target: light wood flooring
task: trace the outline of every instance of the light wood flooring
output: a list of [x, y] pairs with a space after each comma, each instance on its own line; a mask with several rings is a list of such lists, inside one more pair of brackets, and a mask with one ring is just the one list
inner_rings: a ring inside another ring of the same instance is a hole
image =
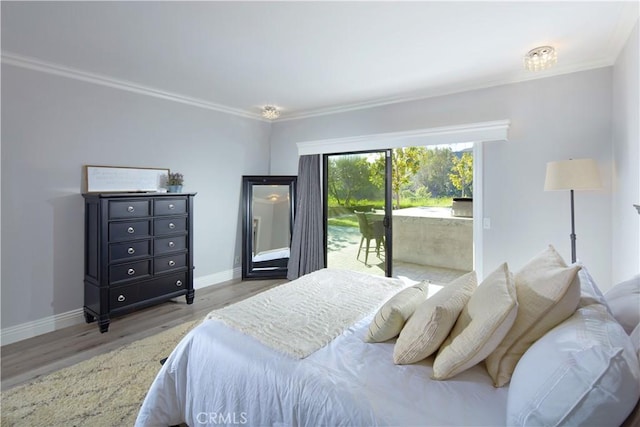
[[201, 319], [210, 311], [233, 303], [256, 294], [285, 282], [287, 280], [267, 280], [245, 281], [234, 280], [225, 283], [196, 290], [194, 304], [187, 305], [184, 296], [177, 299], [123, 316], [112, 319], [107, 333], [100, 333], [97, 323], [76, 325], [0, 347], [1, 373], [1, 389], [5, 390], [103, 353], [108, 352], [122, 346], [158, 333], [188, 321]]

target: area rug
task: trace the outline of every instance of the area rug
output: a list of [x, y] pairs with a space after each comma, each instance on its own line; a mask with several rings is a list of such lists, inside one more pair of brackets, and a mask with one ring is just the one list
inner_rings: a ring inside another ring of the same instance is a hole
[[167, 356], [183, 336], [201, 321], [197, 320], [186, 323], [149, 337], [44, 376], [26, 384], [2, 392], [0, 424], [4, 426], [133, 426], [139, 409], [150, 386], [161, 366], [159, 360]]

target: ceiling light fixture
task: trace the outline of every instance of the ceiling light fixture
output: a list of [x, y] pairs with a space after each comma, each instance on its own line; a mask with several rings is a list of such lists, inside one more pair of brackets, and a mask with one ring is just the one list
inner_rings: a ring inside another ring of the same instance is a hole
[[533, 49], [528, 52], [524, 58], [524, 65], [527, 70], [532, 71], [540, 71], [549, 68], [557, 63], [557, 52], [552, 46], [542, 46]]
[[263, 107], [262, 114], [263, 117], [270, 120], [276, 119], [280, 116], [280, 112], [277, 108], [276, 106], [271, 105], [267, 105]]

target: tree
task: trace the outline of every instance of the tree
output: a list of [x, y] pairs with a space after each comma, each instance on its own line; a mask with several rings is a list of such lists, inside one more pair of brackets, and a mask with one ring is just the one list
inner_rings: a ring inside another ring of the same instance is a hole
[[370, 193], [371, 184], [369, 181], [369, 164], [365, 157], [356, 155], [346, 155], [335, 158], [330, 158], [328, 166], [328, 187], [329, 195], [335, 198], [338, 205], [345, 206], [351, 206], [351, 200], [355, 197], [360, 197], [364, 194]]
[[[401, 200], [401, 191], [403, 187], [411, 183], [413, 177], [420, 168], [420, 161], [425, 151], [424, 147], [408, 147], [404, 148], [392, 149], [392, 191], [395, 202], [395, 206], [399, 208]], [[380, 156], [372, 165], [370, 178], [372, 182], [378, 186], [378, 188], [382, 188], [384, 184], [385, 172], [385, 158]]]
[[449, 178], [449, 174], [453, 165], [453, 161], [454, 155], [449, 147], [440, 148], [440, 146], [435, 148], [427, 148], [424, 153], [420, 162], [420, 169], [415, 177], [414, 184], [414, 189], [417, 190], [424, 186], [432, 196], [437, 197], [452, 196], [455, 190]]
[[454, 157], [453, 160], [453, 164], [449, 178], [454, 187], [461, 191], [461, 196], [466, 198], [466, 192], [468, 189], [470, 197], [472, 194], [473, 172], [473, 156], [468, 152], [464, 152], [460, 158]]

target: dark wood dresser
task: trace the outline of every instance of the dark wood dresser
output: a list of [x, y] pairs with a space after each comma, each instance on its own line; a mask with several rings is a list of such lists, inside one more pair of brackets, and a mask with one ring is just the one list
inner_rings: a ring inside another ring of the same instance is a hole
[[194, 299], [193, 276], [193, 200], [195, 193], [87, 193], [83, 195], [85, 202], [85, 254], [84, 313], [87, 323], [97, 320], [101, 332], [107, 332], [111, 318], [147, 306], [163, 302], [185, 294], [187, 304], [192, 304]]

